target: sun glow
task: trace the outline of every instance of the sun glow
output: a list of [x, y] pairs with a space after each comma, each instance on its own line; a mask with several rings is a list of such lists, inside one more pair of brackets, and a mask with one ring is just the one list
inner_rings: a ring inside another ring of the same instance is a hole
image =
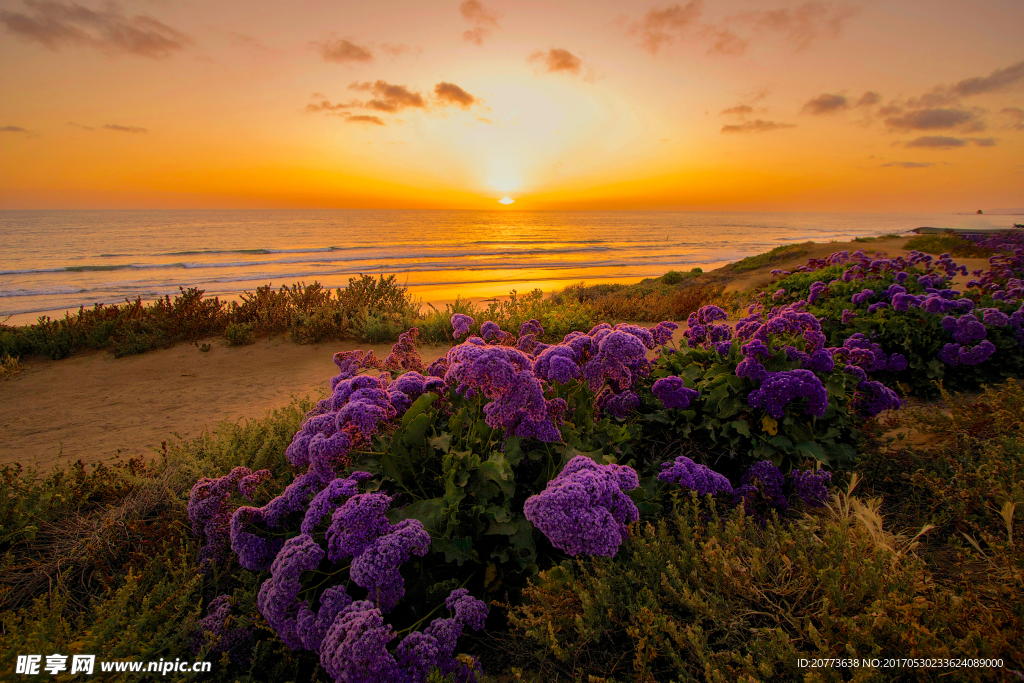
[[515, 200], [507, 196], [497, 201], [500, 203], [504, 205], [508, 205], [513, 204]]

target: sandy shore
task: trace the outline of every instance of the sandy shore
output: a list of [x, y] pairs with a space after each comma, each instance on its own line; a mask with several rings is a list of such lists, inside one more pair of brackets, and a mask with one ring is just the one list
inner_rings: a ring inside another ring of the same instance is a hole
[[[390, 345], [369, 346], [350, 343], [299, 345], [280, 337], [241, 347], [230, 347], [221, 339], [208, 340], [213, 349], [206, 353], [191, 345], [179, 345], [172, 348], [118, 359], [106, 352], [81, 353], [63, 361], [28, 360], [26, 370], [0, 384], [0, 465], [19, 462], [24, 466], [45, 470], [74, 461], [95, 462], [117, 457], [152, 456], [162, 442], [194, 437], [226, 420], [261, 417], [269, 410], [286, 405], [293, 395], [318, 398], [329, 389], [329, 379], [338, 372], [331, 358], [336, 351], [370, 347], [382, 359], [390, 351]], [[427, 363], [445, 353], [445, 347], [420, 347], [421, 355]]]
[[[371, 347], [380, 358], [386, 357], [391, 345], [367, 346], [351, 342], [300, 346], [280, 337], [243, 347], [228, 347], [223, 339], [208, 340], [214, 348], [205, 354], [192, 344], [118, 359], [105, 352], [82, 353], [62, 361], [30, 360], [25, 371], [0, 384], [0, 465], [15, 463], [44, 470], [73, 461], [95, 462], [117, 457], [148, 456], [159, 450], [161, 442], [194, 437], [226, 420], [262, 417], [270, 410], [287, 404], [293, 395], [317, 398], [329, 388], [329, 380], [337, 371], [331, 359], [335, 351]], [[773, 267], [790, 270], [812, 258], [821, 258], [837, 250], [862, 248], [871, 255], [878, 250], [892, 256], [900, 253], [908, 237], [869, 242], [813, 244], [805, 255], [758, 270], [739, 274], [727, 285], [729, 290], [744, 291], [771, 283]], [[447, 350], [443, 347], [420, 347], [424, 362], [431, 362]], [[986, 259], [957, 259], [970, 269], [988, 267]]]

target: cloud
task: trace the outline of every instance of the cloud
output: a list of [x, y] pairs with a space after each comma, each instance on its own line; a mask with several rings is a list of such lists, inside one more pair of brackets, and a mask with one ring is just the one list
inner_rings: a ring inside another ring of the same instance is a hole
[[656, 55], [663, 45], [674, 43], [674, 38], [671, 32], [680, 33], [696, 23], [703, 11], [702, 0], [691, 0], [686, 5], [674, 4], [662, 9], [650, 9], [639, 24], [633, 24], [628, 31], [634, 34], [639, 33], [641, 38], [639, 46]]
[[579, 74], [583, 62], [577, 57], [566, 50], [557, 48], [553, 48], [546, 52], [542, 50], [535, 51], [527, 57], [527, 62], [537, 63], [541, 63], [549, 73], [564, 72], [568, 72], [574, 74]]
[[849, 108], [849, 102], [845, 96], [837, 94], [822, 94], [817, 97], [812, 99], [805, 104], [801, 111], [807, 113], [814, 115], [822, 115], [834, 113]]
[[720, 132], [723, 133], [755, 133], [796, 127], [793, 124], [782, 123], [757, 119], [753, 121], [749, 121], [735, 125], [724, 125]]
[[952, 93], [965, 97], [1002, 90], [1016, 84], [1024, 82], [1024, 60], [1003, 69], [997, 69], [987, 76], [983, 77], [973, 77], [962, 80], [949, 88]]
[[37, 42], [54, 51], [70, 46], [91, 47], [105, 52], [133, 54], [157, 59], [167, 57], [194, 43], [191, 37], [151, 17], [140, 15], [129, 17], [123, 14], [113, 5], [106, 5], [102, 11], [94, 11], [76, 3], [67, 3], [54, 0], [23, 0], [32, 13], [25, 13], [0, 10], [0, 22], [10, 32], [26, 40]]
[[105, 124], [102, 128], [109, 130], [127, 133], [147, 133], [150, 131], [145, 128], [134, 126], [127, 126], [116, 124]]
[[23, 127], [17, 126], [8, 125], [6, 126], [0, 126], [0, 132], [9, 133], [28, 133], [29, 131]]
[[743, 53], [749, 44], [749, 41], [741, 38], [734, 33], [731, 29], [712, 26], [705, 26], [699, 31], [699, 36], [710, 41], [709, 54], [738, 55]]
[[1017, 107], [1007, 107], [1000, 110], [999, 113], [1005, 120], [1010, 121], [1007, 125], [1008, 128], [1014, 130], [1024, 130], [1024, 109]]
[[972, 112], [960, 109], [940, 108], [930, 108], [911, 111], [900, 115], [890, 116], [885, 119], [885, 123], [892, 129], [907, 131], [912, 130], [933, 130], [950, 129], [967, 127], [971, 130], [978, 130], [979, 124], [983, 128], [984, 124], [976, 119], [976, 115]]
[[971, 142], [977, 146], [986, 147], [991, 147], [997, 145], [997, 140], [994, 138], [971, 138]]
[[333, 42], [329, 41], [317, 44], [321, 49], [322, 56], [325, 61], [338, 63], [359, 62], [370, 62], [374, 60], [372, 52], [366, 47], [357, 45], [345, 39], [339, 39]]
[[854, 106], [858, 107], [867, 106], [872, 106], [881, 102], [882, 98], [880, 93], [872, 91], [867, 91], [858, 99]]
[[894, 167], [911, 169], [932, 167], [936, 164], [929, 162], [889, 162], [887, 163], [881, 164], [881, 167]]
[[465, 0], [460, 6], [460, 12], [464, 19], [471, 24], [472, 28], [463, 32], [463, 38], [468, 41], [477, 45], [482, 45], [485, 39], [491, 35], [494, 29], [498, 28], [498, 21], [499, 15], [495, 12], [484, 7], [480, 0]]
[[397, 44], [385, 43], [381, 45], [381, 50], [393, 58], [396, 58], [410, 52], [420, 53], [421, 48], [413, 48], [404, 44]]
[[249, 35], [237, 32], [228, 32], [227, 35], [231, 43], [236, 46], [243, 46], [252, 48], [261, 52], [271, 52], [273, 51], [257, 39]]
[[799, 50], [808, 48], [821, 37], [838, 37], [847, 21], [861, 14], [861, 10], [858, 6], [839, 4], [818, 0], [810, 0], [792, 8], [787, 7], [771, 10], [760, 10], [740, 14], [734, 19], [750, 23], [756, 30], [769, 30], [781, 33]]
[[963, 139], [944, 136], [923, 136], [909, 142], [904, 146], [911, 147], [935, 148], [946, 149], [962, 147], [967, 145], [968, 141]]
[[740, 104], [721, 111], [719, 115], [735, 115], [741, 117], [754, 113], [754, 108], [746, 104]]
[[345, 118], [345, 122], [356, 123], [362, 123], [383, 126], [387, 124], [377, 116], [367, 115], [350, 115]]
[[411, 91], [406, 86], [390, 84], [382, 80], [378, 80], [375, 82], [353, 83], [348, 87], [353, 90], [369, 92], [373, 94], [374, 98], [359, 105], [366, 108], [392, 113], [408, 108], [426, 108], [426, 102], [421, 94]]
[[351, 108], [361, 106], [360, 102], [339, 103], [333, 104], [324, 98], [324, 96], [318, 93], [314, 93], [313, 97], [320, 97], [322, 101], [307, 104], [305, 108], [305, 112], [312, 113], [324, 112], [329, 113], [342, 112]]
[[476, 98], [457, 85], [445, 82], [437, 83], [434, 89], [435, 95], [438, 101], [444, 104], [452, 104], [467, 109], [478, 102]]

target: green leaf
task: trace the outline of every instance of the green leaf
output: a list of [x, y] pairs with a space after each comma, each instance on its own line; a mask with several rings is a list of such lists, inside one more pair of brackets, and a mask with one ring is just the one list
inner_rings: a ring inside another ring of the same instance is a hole
[[426, 444], [425, 437], [427, 429], [432, 425], [432, 416], [422, 412], [409, 422], [402, 439], [403, 443], [410, 448], [421, 448]]
[[446, 453], [449, 449], [452, 436], [449, 432], [444, 432], [438, 436], [430, 437], [427, 441], [431, 447]]
[[731, 423], [734, 429], [739, 433], [749, 438], [752, 436], [749, 430], [749, 423], [745, 420], [736, 420]]
[[796, 445], [797, 452], [804, 456], [813, 458], [819, 462], [826, 462], [826, 458], [825, 453], [821, 446], [817, 443], [812, 441], [806, 441]]
[[444, 553], [446, 562], [455, 562], [460, 566], [467, 561], [477, 561], [477, 553], [473, 548], [472, 538], [465, 536], [465, 537], [443, 538], [432, 540], [432, 544], [431, 548], [432, 552]]
[[439, 533], [443, 518], [444, 502], [440, 497], [426, 500], [420, 500], [402, 508], [390, 510], [387, 514], [388, 520], [395, 524], [405, 519], [417, 519], [422, 523], [425, 529], [433, 535]]
[[423, 413], [437, 400], [438, 396], [433, 393], [429, 392], [420, 396], [404, 414], [401, 424], [401, 428], [407, 428], [410, 422]]

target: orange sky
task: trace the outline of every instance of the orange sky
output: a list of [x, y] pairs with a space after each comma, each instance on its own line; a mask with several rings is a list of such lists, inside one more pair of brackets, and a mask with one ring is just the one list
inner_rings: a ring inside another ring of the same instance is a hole
[[861, 2], [818, 0], [691, 0], [685, 3], [453, 1], [301, 2], [137, 0], [113, 4], [82, 0], [0, 0], [0, 208], [345, 207], [502, 208], [496, 201], [508, 194], [515, 209], [696, 209], [879, 211], [957, 211], [1024, 206], [1024, 4], [1018, 0], [873, 0]]

